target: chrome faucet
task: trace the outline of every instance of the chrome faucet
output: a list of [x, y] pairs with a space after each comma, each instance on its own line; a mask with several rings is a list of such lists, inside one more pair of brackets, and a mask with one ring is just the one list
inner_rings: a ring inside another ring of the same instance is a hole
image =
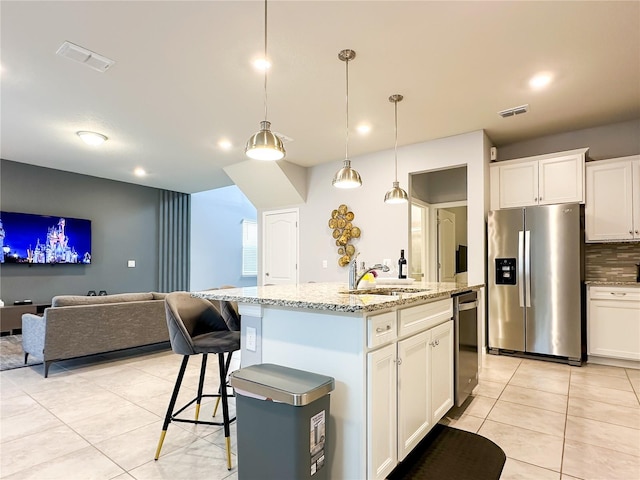
[[380, 270], [384, 272], [388, 272], [390, 268], [386, 265], [376, 264], [368, 268], [364, 268], [362, 273], [358, 276], [357, 262], [357, 258], [359, 254], [358, 252], [350, 262], [349, 267], [349, 290], [356, 290], [359, 284], [365, 275], [370, 272], [374, 270]]

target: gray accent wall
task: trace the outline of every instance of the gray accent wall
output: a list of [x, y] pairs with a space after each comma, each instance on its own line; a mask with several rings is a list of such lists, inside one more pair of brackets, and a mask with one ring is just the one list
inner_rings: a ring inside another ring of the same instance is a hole
[[[0, 297], [8, 306], [16, 300], [30, 299], [38, 303], [48, 303], [55, 294], [85, 294], [90, 290], [105, 290], [109, 293], [156, 291], [158, 284], [158, 239], [159, 189], [51, 169], [0, 159], [0, 210], [88, 219], [92, 221], [92, 265], [0, 265]], [[127, 268], [127, 260], [136, 260], [135, 268]]]
[[428, 172], [416, 173], [410, 174], [411, 188], [411, 196], [427, 203], [434, 204], [461, 201], [467, 200], [467, 166], [456, 167]]
[[498, 154], [498, 161], [514, 159], [587, 147], [589, 148], [588, 157], [593, 160], [599, 160], [640, 154], [640, 119], [610, 124], [596, 127], [550, 135], [508, 145], [497, 146]]

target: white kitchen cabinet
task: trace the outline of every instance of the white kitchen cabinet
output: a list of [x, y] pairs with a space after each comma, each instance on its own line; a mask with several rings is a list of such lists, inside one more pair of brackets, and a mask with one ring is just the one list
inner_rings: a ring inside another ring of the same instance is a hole
[[398, 342], [398, 460], [402, 461], [405, 457], [429, 431], [432, 425], [430, 398], [430, 347], [431, 331], [425, 331]]
[[[368, 317], [368, 344], [378, 347], [367, 354], [367, 464], [368, 478], [384, 479], [398, 463], [414, 448], [453, 405], [453, 342], [452, 299], [447, 299], [400, 309], [394, 312], [397, 316], [397, 322], [391, 317], [389, 312]], [[371, 340], [377, 331], [383, 336], [386, 346]], [[397, 324], [397, 332], [388, 332], [387, 326]]]
[[491, 190], [491, 209], [514, 208], [535, 205], [542, 205], [568, 203], [584, 203], [584, 170], [587, 148], [500, 162], [492, 164], [490, 168]]
[[453, 321], [449, 321], [436, 327], [431, 330], [430, 348], [431, 400], [431, 412], [432, 426], [439, 421], [453, 405], [454, 401], [454, 386], [453, 382], [454, 374], [454, 348]]
[[367, 395], [368, 422], [367, 435], [368, 467], [370, 478], [385, 479], [397, 464], [397, 397], [396, 393], [397, 377], [396, 360], [397, 362], [396, 343], [385, 346], [367, 354], [367, 366], [368, 372]]
[[588, 348], [589, 362], [595, 359], [592, 357], [640, 361], [640, 287], [594, 286], [590, 286], [587, 318], [588, 326]]
[[586, 204], [585, 208], [586, 234], [586, 242], [640, 240], [640, 155], [593, 162], [589, 162], [586, 167]]

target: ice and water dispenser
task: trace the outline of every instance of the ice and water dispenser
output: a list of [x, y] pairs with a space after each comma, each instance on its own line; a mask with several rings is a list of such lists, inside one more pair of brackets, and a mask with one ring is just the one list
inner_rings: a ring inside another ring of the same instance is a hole
[[516, 285], [516, 258], [495, 258], [495, 270], [496, 274], [495, 283], [497, 285]]

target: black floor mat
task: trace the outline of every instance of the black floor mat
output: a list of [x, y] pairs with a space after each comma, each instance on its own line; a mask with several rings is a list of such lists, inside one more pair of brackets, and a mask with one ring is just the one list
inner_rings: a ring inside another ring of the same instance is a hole
[[420, 480], [424, 479], [463, 480], [499, 480], [506, 458], [503, 450], [491, 441], [479, 435], [443, 425], [437, 424], [431, 431], [392, 473], [388, 476], [388, 480]]

